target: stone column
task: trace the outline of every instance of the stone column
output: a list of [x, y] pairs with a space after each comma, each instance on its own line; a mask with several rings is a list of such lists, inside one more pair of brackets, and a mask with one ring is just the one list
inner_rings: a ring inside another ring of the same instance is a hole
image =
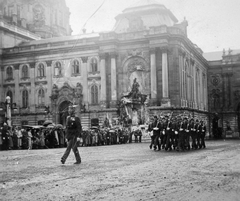
[[5, 101], [4, 98], [5, 100], [5, 95], [3, 90], [4, 76], [4, 71], [5, 73], [4, 68], [3, 66], [0, 66], [1, 67], [0, 72], [0, 94], [2, 94], [2, 96], [0, 98], [0, 102], [4, 102]]
[[150, 61], [151, 71], [150, 69], [151, 73], [151, 101], [152, 103], [156, 102], [157, 96], [157, 78], [156, 61], [156, 53], [155, 48], [151, 48], [153, 49], [150, 49]]
[[18, 108], [19, 105], [20, 107], [20, 101], [21, 97], [20, 99], [21, 94], [20, 96], [19, 81], [20, 77], [19, 72], [19, 65], [16, 65], [15, 67], [14, 65], [15, 71], [14, 70], [15, 75], [15, 79], [14, 77], [15, 83], [15, 99], [11, 101], [13, 102], [16, 102]]
[[110, 53], [111, 59], [111, 107], [114, 107], [116, 105], [117, 97], [117, 83], [116, 68], [116, 53]]
[[83, 80], [82, 78], [83, 82], [82, 81], [83, 89], [83, 104], [86, 103], [88, 103], [89, 99], [88, 101], [88, 94], [89, 96], [88, 91], [88, 64], [87, 66], [88, 57], [81, 57], [82, 61], [82, 76]]
[[106, 107], [106, 60], [105, 62], [106, 57], [105, 53], [102, 53], [98, 56], [100, 56], [100, 67], [101, 83], [101, 88], [100, 95], [101, 93], [100, 100], [102, 107]]
[[162, 98], [161, 105], [165, 107], [169, 107], [170, 105], [169, 92], [168, 75], [168, 50], [167, 48], [163, 48], [161, 49], [162, 53]]
[[30, 80], [30, 91], [29, 95], [30, 99], [29, 98], [30, 102], [29, 100], [30, 111], [32, 112], [35, 112], [35, 103], [36, 105], [35, 100], [35, 62], [31, 63], [30, 64], [30, 76], [29, 74]]
[[48, 89], [47, 87], [47, 99], [45, 104], [46, 106], [50, 106], [51, 100], [49, 97], [52, 95], [52, 89], [53, 85], [52, 83], [53, 79], [52, 74], [52, 69], [51, 64], [52, 66], [52, 61], [46, 61], [46, 73], [47, 85]]

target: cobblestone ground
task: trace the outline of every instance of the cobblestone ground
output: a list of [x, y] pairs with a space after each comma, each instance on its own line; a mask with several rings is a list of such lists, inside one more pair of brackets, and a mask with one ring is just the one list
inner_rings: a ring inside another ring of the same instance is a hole
[[65, 165], [60, 164], [60, 159], [65, 149], [24, 150], [4, 151], [0, 151], [0, 200], [22, 200], [24, 201], [29, 200], [33, 201], [38, 200], [78, 200], [82, 201], [87, 200], [122, 200], [126, 201], [133, 200], [190, 200], [199, 201], [214, 200], [219, 201], [224, 200], [229, 201], [240, 200], [240, 140], [221, 140], [217, 141], [206, 141], [207, 148], [200, 150], [184, 152], [179, 153], [175, 151], [170, 152], [149, 150], [149, 143], [137, 143], [121, 145], [90, 147], [79, 147], [82, 158], [82, 165], [72, 165], [75, 161], [72, 152]]

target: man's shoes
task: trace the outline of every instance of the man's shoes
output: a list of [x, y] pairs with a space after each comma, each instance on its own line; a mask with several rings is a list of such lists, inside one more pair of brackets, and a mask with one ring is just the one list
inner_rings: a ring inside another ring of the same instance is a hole
[[73, 164], [81, 164], [81, 161], [78, 161]]
[[152, 145], [150, 145], [149, 148], [152, 149]]
[[62, 157], [61, 159], [61, 163], [64, 164], [65, 162], [65, 161]]

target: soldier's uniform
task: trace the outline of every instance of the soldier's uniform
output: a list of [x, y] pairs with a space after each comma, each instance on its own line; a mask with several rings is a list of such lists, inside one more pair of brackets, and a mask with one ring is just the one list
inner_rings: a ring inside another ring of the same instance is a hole
[[201, 124], [200, 127], [200, 148], [206, 148], [205, 143], [206, 128], [206, 126], [202, 120], [200, 123]]
[[67, 117], [66, 124], [66, 138], [68, 142], [67, 143], [67, 148], [64, 154], [61, 159], [62, 164], [64, 164], [66, 160], [70, 153], [71, 149], [72, 149], [76, 159], [76, 163], [74, 164], [79, 164], [81, 163], [81, 159], [77, 146], [77, 138], [81, 137], [82, 128], [81, 123], [79, 117], [77, 117], [75, 116], [75, 112], [73, 106], [69, 106], [69, 115], [71, 115]]
[[161, 131], [160, 136], [162, 149], [165, 149], [166, 145], [166, 141], [167, 137], [166, 138], [167, 125], [167, 121], [166, 117], [163, 117], [161, 123]]
[[184, 143], [186, 128], [187, 130], [187, 122], [183, 119], [180, 124], [179, 131], [178, 147], [177, 150], [180, 151], [184, 151], [185, 147], [185, 141]]
[[166, 152], [167, 150], [171, 151], [172, 149], [173, 142], [174, 132], [173, 124], [171, 119], [170, 118], [167, 120], [166, 135], [166, 144], [165, 148]]
[[198, 118], [196, 121], [196, 149], [199, 148], [200, 148], [200, 133], [201, 135], [200, 130], [200, 124]]
[[155, 121], [153, 123], [153, 127], [154, 143], [154, 149], [155, 151], [158, 147], [158, 150], [161, 150], [161, 145], [159, 141], [160, 137], [161, 125], [160, 121], [158, 121], [158, 119], [155, 115]]
[[184, 138], [185, 138], [184, 142], [185, 144], [185, 148], [186, 150], [190, 150], [190, 125], [188, 119], [187, 119], [186, 123], [187, 125], [185, 130], [185, 134]]
[[192, 145], [191, 146], [193, 150], [196, 146], [196, 131], [195, 126], [194, 119], [192, 118], [189, 123], [191, 125], [189, 125], [191, 140], [192, 138]]

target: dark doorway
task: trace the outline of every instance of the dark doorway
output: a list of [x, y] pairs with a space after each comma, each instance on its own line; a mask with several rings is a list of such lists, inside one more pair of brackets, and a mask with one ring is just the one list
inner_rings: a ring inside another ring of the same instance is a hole
[[62, 126], [65, 127], [66, 125], [66, 119], [68, 115], [68, 107], [70, 103], [69, 101], [65, 101], [63, 102], [59, 105], [59, 106], [60, 124], [64, 125]]

